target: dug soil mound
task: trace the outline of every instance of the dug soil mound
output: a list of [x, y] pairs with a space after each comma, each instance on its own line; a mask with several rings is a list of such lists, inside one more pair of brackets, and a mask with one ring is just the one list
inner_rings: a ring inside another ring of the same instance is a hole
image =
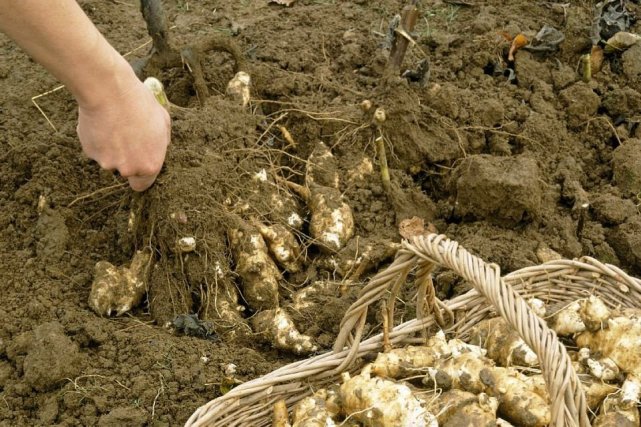
[[[422, 1], [415, 30], [405, 35], [388, 28], [407, 3], [389, 0], [368, 1], [298, 0], [287, 7], [276, 1], [163, 1], [171, 41], [177, 49], [217, 39], [224, 46], [200, 54], [203, 81], [196, 83], [186, 66], [159, 66], [154, 73], [166, 86], [173, 121], [172, 142], [163, 171], [154, 187], [142, 194], [133, 194], [120, 178], [84, 158], [75, 134], [76, 107], [69, 94], [4, 36], [0, 38], [0, 217], [0, 425], [95, 425], [106, 426], [181, 425], [197, 407], [235, 386], [310, 353], [331, 349], [343, 314], [370, 275], [391, 261], [401, 239], [399, 224], [409, 218], [455, 240], [475, 254], [508, 272], [558, 257], [591, 256], [641, 275], [641, 43], [608, 53], [586, 73], [586, 54], [599, 57], [592, 40], [607, 37], [590, 2]], [[80, 5], [114, 45], [135, 62], [149, 53], [149, 37], [137, 2], [83, 0]], [[127, 312], [122, 302], [108, 300], [100, 317], [89, 295], [96, 277], [109, 266], [128, 266], [137, 252], [145, 254], [145, 293], [141, 304]], [[247, 107], [225, 93], [239, 67], [251, 77], [251, 99]], [[386, 72], [393, 36], [413, 39], [398, 74]], [[435, 280], [440, 298], [451, 298], [469, 287], [450, 273], [436, 271]], [[397, 322], [415, 316], [416, 289], [404, 289]], [[625, 1], [627, 31], [641, 34], [641, 6]], [[536, 36], [546, 24], [564, 34], [561, 44]], [[525, 35], [531, 44], [516, 51], [510, 48], [517, 33]], [[281, 321], [300, 335], [283, 337], [272, 325]], [[380, 160], [384, 152], [389, 166], [390, 182], [382, 180]], [[368, 321], [372, 327], [382, 320], [375, 312]]]

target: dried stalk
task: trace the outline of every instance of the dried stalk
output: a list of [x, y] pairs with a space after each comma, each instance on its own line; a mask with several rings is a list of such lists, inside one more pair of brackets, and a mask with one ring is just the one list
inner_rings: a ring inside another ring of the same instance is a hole
[[388, 77], [393, 75], [398, 76], [400, 72], [401, 66], [411, 39], [409, 35], [413, 31], [418, 19], [419, 14], [418, 9], [416, 6], [417, 0], [411, 0], [409, 5], [404, 7], [401, 14], [401, 20], [399, 26], [395, 31], [395, 36], [392, 45], [389, 58], [385, 72], [385, 76]]

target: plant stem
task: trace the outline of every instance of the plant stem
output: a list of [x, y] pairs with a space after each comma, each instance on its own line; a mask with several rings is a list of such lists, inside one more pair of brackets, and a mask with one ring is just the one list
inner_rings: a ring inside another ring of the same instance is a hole
[[390, 176], [387, 161], [384, 143], [384, 139], [382, 134], [379, 129], [379, 136], [375, 140], [377, 153], [379, 161], [379, 165], [381, 172], [381, 177], [384, 190], [389, 196], [391, 193], [391, 187]]

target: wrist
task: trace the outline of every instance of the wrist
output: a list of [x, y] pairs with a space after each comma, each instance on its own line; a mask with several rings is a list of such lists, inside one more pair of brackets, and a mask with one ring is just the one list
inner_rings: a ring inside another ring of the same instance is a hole
[[137, 77], [128, 62], [113, 49], [112, 52], [101, 61], [94, 63], [94, 67], [87, 67], [86, 72], [78, 74], [73, 86], [69, 88], [78, 103], [79, 107], [88, 110], [94, 110], [110, 104], [116, 100], [122, 97], [129, 92], [137, 85], [142, 84]]

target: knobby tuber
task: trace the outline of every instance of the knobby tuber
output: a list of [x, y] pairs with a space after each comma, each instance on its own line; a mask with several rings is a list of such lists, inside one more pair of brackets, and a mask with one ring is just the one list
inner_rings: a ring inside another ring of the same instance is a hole
[[432, 412], [437, 414], [438, 423], [440, 427], [456, 427], [460, 426], [473, 427], [484, 427], [496, 425], [496, 414], [498, 406], [498, 400], [483, 393], [476, 395], [472, 393], [460, 390], [451, 390], [442, 394], [436, 401], [436, 407], [432, 409]]
[[340, 406], [335, 403], [338, 398], [338, 391], [335, 387], [334, 389], [323, 389], [319, 390], [312, 395], [305, 398], [295, 405], [292, 411], [292, 427], [333, 427], [339, 424], [334, 420], [340, 413]]
[[512, 366], [535, 367], [539, 365], [538, 357], [536, 355], [519, 336], [517, 332], [508, 325], [507, 321], [501, 318], [491, 318], [479, 322], [472, 330], [470, 340], [471, 344], [480, 345], [488, 351], [487, 356], [494, 360], [498, 364], [505, 367]]
[[266, 225], [256, 221], [255, 223], [260, 233], [267, 243], [270, 252], [277, 263], [286, 270], [292, 273], [300, 272], [302, 268], [301, 247], [293, 233], [287, 227], [282, 224]]
[[282, 276], [275, 263], [269, 255], [267, 246], [260, 232], [254, 227], [246, 223], [242, 223], [239, 228], [233, 228], [228, 231], [230, 244], [236, 265], [236, 271], [242, 281], [243, 287], [243, 296], [253, 310], [273, 309], [278, 307], [278, 291], [279, 281]]
[[314, 184], [320, 186], [326, 187], [339, 188], [338, 162], [327, 146], [327, 145], [320, 141], [315, 144], [314, 149], [308, 158], [305, 178], [305, 182], [308, 187]]
[[543, 427], [550, 423], [551, 415], [548, 402], [534, 391], [531, 381], [528, 377], [511, 368], [496, 367], [483, 369], [480, 373], [481, 380], [486, 387], [486, 394], [499, 398], [499, 415], [516, 425], [523, 426]]
[[359, 375], [352, 377], [347, 373], [343, 373], [343, 383], [340, 388], [341, 399], [344, 414], [360, 422], [365, 426], [431, 427], [439, 427], [436, 417], [427, 410], [425, 402], [421, 399], [415, 396], [407, 385], [401, 384], [388, 380], [371, 376], [370, 366], [366, 366]]
[[296, 328], [292, 320], [283, 309], [278, 308], [271, 310], [264, 310], [256, 314], [251, 320], [254, 331], [267, 342], [272, 344], [276, 348], [283, 350], [290, 351], [296, 354], [307, 354], [316, 351], [318, 348], [309, 336], [301, 334]]
[[560, 336], [571, 336], [577, 333], [585, 331], [585, 325], [579, 313], [581, 306], [579, 301], [575, 301], [552, 313], [551, 317], [547, 321], [548, 325]]
[[271, 208], [266, 214], [267, 219], [274, 224], [285, 224], [293, 230], [301, 230], [303, 221], [298, 204], [293, 196], [284, 188], [278, 185], [274, 181], [267, 173], [266, 169], [262, 169], [253, 176], [252, 183], [256, 187], [252, 190], [266, 198], [270, 203]]
[[251, 80], [250, 75], [243, 71], [239, 71], [229, 82], [226, 89], [227, 93], [230, 97], [236, 101], [243, 107], [245, 107], [249, 104], [251, 97], [250, 89], [251, 85]]
[[338, 176], [334, 158], [330, 151], [323, 143], [319, 142], [309, 157], [305, 179], [305, 187], [291, 182], [286, 182], [289, 187], [305, 200], [311, 215], [309, 227], [311, 237], [320, 248], [332, 252], [336, 252], [343, 248], [353, 236], [355, 227], [352, 209], [345, 201], [341, 192], [338, 188], [339, 184]]
[[97, 313], [104, 316], [109, 316], [113, 313], [121, 315], [130, 310], [141, 302], [147, 290], [147, 281], [152, 260], [151, 250], [145, 249], [136, 253], [129, 267], [117, 267], [106, 261], [99, 261], [95, 267], [94, 279], [89, 297], [89, 306]]

